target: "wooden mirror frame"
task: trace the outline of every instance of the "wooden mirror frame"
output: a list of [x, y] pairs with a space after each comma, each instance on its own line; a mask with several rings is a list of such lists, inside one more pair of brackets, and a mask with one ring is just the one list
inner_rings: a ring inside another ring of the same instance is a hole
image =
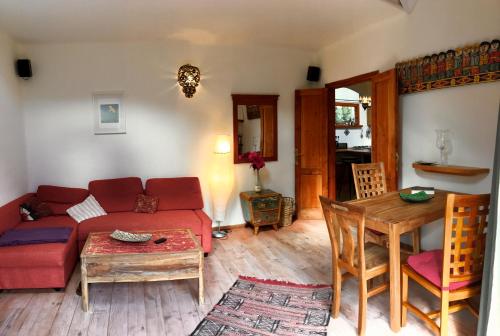
[[[338, 123], [335, 121], [335, 127], [338, 129], [346, 129], [361, 128], [362, 126], [361, 124], [360, 126], [359, 108], [359, 104], [354, 103], [340, 102], [335, 101], [335, 114], [336, 112], [336, 106], [343, 106], [354, 107], [354, 113], [355, 123], [351, 125], [349, 124], [344, 124]], [[336, 114], [335, 116], [335, 120], [336, 120]]]
[[274, 139], [273, 150], [274, 156], [263, 156], [264, 161], [277, 161], [278, 159], [277, 114], [277, 103], [279, 95], [268, 95], [246, 94], [232, 94], [233, 108], [233, 142], [234, 162], [235, 164], [242, 163], [249, 163], [249, 160], [245, 158], [240, 158], [238, 150], [238, 105], [271, 105], [273, 108], [273, 137]]

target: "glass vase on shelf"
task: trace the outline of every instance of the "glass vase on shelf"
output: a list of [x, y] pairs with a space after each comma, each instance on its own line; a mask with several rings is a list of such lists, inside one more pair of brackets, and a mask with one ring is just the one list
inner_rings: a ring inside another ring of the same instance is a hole
[[448, 156], [449, 134], [449, 130], [447, 129], [436, 129], [436, 146], [440, 151], [440, 164], [443, 165], [447, 165], [448, 163]]
[[260, 178], [260, 170], [255, 170], [255, 175], [256, 177], [254, 189], [255, 192], [260, 193], [262, 190], [262, 186]]

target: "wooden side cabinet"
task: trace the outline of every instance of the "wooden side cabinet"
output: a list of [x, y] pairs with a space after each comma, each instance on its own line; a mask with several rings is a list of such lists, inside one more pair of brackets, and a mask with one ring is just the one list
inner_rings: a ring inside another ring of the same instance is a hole
[[254, 229], [254, 234], [257, 235], [260, 227], [263, 226], [270, 226], [272, 225], [275, 230], [278, 230], [278, 225], [280, 221], [281, 208], [282, 204], [282, 195], [271, 190], [264, 190], [258, 193], [253, 191], [240, 192], [240, 197], [244, 218], [247, 223], [252, 225]]

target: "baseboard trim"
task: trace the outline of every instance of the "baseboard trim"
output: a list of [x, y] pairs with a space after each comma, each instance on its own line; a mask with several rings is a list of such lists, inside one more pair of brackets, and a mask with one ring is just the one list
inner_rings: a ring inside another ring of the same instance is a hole
[[[221, 226], [221, 230], [230, 230], [234, 229], [243, 228], [248, 224], [245, 223], [243, 224], [229, 225]], [[219, 227], [215, 226], [213, 228], [212, 226], [212, 231], [217, 231]]]

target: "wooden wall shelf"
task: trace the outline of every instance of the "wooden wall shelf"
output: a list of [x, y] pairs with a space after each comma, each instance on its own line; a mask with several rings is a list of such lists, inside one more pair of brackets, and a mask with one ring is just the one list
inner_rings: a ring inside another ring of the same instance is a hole
[[465, 166], [447, 165], [426, 165], [415, 163], [413, 163], [412, 166], [415, 170], [419, 170], [428, 172], [453, 175], [466, 176], [472, 176], [484, 174], [488, 174], [490, 170], [489, 168], [469, 167]]

